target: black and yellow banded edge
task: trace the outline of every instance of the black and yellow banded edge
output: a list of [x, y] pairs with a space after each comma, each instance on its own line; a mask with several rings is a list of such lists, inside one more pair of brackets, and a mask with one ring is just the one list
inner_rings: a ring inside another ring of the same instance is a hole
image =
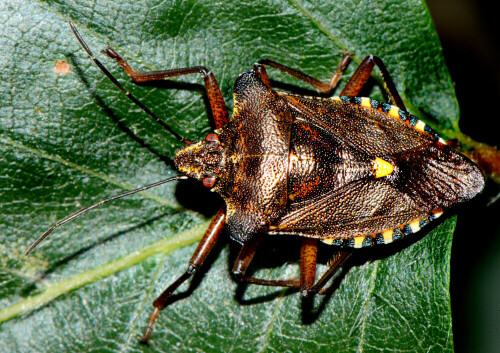
[[345, 248], [362, 248], [391, 243], [395, 241], [417, 232], [422, 228], [442, 215], [443, 211], [439, 210], [435, 210], [427, 217], [415, 220], [405, 225], [391, 229], [388, 229], [378, 233], [365, 236], [357, 236], [350, 238], [334, 238], [320, 239], [326, 244], [338, 246]]
[[443, 139], [429, 126], [414, 116], [407, 112], [387, 103], [381, 102], [365, 97], [359, 97], [342, 96], [338, 97], [333, 97], [330, 99], [359, 105], [365, 108], [376, 109], [385, 113], [394, 118], [396, 118], [416, 129], [416, 130], [429, 135], [436, 141], [441, 144], [446, 145], [447, 141]]

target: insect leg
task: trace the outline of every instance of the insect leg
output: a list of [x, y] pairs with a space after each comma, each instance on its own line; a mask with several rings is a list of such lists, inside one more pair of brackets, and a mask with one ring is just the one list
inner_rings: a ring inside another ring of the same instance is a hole
[[311, 238], [304, 238], [302, 242], [301, 248], [300, 261], [300, 285], [301, 291], [303, 295], [308, 295], [310, 288], [314, 285], [316, 278], [317, 253], [318, 245], [318, 240]]
[[262, 285], [299, 288], [304, 295], [309, 294], [310, 290], [314, 285], [316, 274], [317, 248], [317, 239], [304, 238], [301, 246], [300, 263], [300, 278], [296, 278], [283, 280], [273, 280], [263, 279], [245, 276], [245, 273], [258, 247], [258, 243], [260, 239], [244, 244], [235, 262], [233, 269], [233, 273], [238, 280], [243, 282]]
[[168, 300], [177, 288], [192, 276], [203, 264], [205, 260], [213, 248], [220, 236], [224, 227], [225, 219], [225, 209], [221, 208], [215, 216], [197, 247], [189, 263], [188, 268], [178, 279], [165, 289], [165, 290], [153, 303], [154, 309], [150, 316], [147, 327], [140, 341], [142, 343], [147, 343], [149, 339], [154, 324], [160, 311], [168, 305]]
[[345, 263], [350, 257], [352, 253], [347, 251], [338, 251], [329, 262], [330, 266], [329, 268], [316, 283], [309, 289], [307, 291], [306, 295], [325, 294], [329, 292], [333, 285], [329, 287], [325, 288], [324, 287], [329, 281]]
[[227, 112], [227, 108], [219, 88], [217, 81], [214, 76], [213, 73], [203, 66], [197, 66], [145, 72], [133, 70], [127, 62], [113, 49], [109, 47], [103, 50], [104, 54], [113, 59], [120, 65], [132, 80], [133, 82], [138, 83], [148, 82], [162, 80], [168, 78], [195, 73], [201, 73], [203, 78], [210, 106], [213, 116], [216, 129], [219, 128], [226, 125], [229, 120], [229, 116]]
[[164, 122], [160, 119], [149, 109], [137, 99], [121, 85], [118, 81], [107, 69], [95, 56], [82, 37], [72, 22], [68, 22], [75, 36], [80, 44], [84, 50], [99, 68], [117, 88], [121, 90], [126, 96], [130, 100], [139, 107], [154, 120], [173, 135], [178, 140], [187, 144], [191, 142], [178, 134]]
[[260, 244], [261, 239], [262, 239], [260, 235], [257, 235], [249, 241], [243, 244], [233, 266], [232, 272], [236, 279], [240, 280], [245, 275], [246, 271], [256, 252]]
[[394, 104], [406, 112], [406, 108], [395, 86], [385, 65], [381, 59], [372, 55], [367, 55], [358, 67], [340, 94], [343, 96], [358, 96], [361, 90], [368, 80], [375, 65], [377, 65], [380, 71], [388, 93]]
[[260, 76], [262, 81], [268, 86], [271, 86], [265, 67], [267, 65], [272, 67], [297, 78], [310, 85], [319, 91], [328, 94], [334, 89], [351, 59], [351, 57], [348, 53], [344, 53], [343, 59], [338, 66], [336, 72], [332, 76], [328, 83], [323, 82], [311, 76], [291, 68], [268, 59], [262, 59], [258, 61], [258, 63], [254, 64], [254, 71]]
[[300, 265], [300, 278], [284, 280], [269, 280], [245, 276], [246, 271], [257, 250], [261, 238], [253, 239], [249, 242], [244, 244], [236, 260], [232, 271], [238, 281], [242, 282], [270, 286], [274, 286], [300, 288], [302, 296], [308, 296], [316, 294], [327, 294], [333, 287], [333, 285], [326, 288], [323, 288], [346, 262], [350, 257], [352, 253], [348, 251], [338, 251], [329, 262], [330, 266], [328, 270], [323, 274], [319, 280], [315, 283], [317, 259], [317, 239], [304, 238], [301, 246]]
[[261, 237], [257, 236], [252, 239], [244, 244], [241, 249], [236, 259], [233, 267], [232, 272], [235, 278], [239, 281], [249, 283], [269, 286], [273, 286], [292, 287], [296, 288], [300, 286], [300, 279], [298, 278], [287, 280], [269, 280], [244, 276], [250, 263], [253, 258], [260, 243]]

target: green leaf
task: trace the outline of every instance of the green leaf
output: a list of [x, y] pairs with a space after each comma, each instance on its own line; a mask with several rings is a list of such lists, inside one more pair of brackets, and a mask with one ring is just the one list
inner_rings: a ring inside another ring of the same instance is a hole
[[[214, 201], [205, 194], [185, 197], [184, 192], [196, 186], [171, 184], [106, 205], [57, 230], [31, 257], [22, 256], [27, 247], [56, 220], [100, 199], [177, 174], [167, 162], [180, 144], [155, 124], [112, 85], [81, 50], [66, 21], [73, 21], [96, 54], [108, 43], [140, 70], [153, 70], [204, 64], [215, 73], [228, 106], [232, 106], [232, 84], [239, 73], [252, 69], [252, 63], [265, 56], [327, 81], [346, 49], [355, 56], [347, 76], [367, 53], [382, 57], [410, 110], [447, 135], [457, 132], [458, 109], [452, 85], [428, 11], [422, 1], [276, 1], [271, 3], [206, 1], [38, 1], [17, 0], [0, 3], [0, 169], [0, 200], [2, 207], [0, 226], [0, 345], [4, 351], [20, 352], [117, 351], [331, 352], [336, 351], [448, 351], [453, 349], [449, 292], [449, 256], [455, 220], [451, 218], [436, 226], [420, 241], [368, 252], [361, 263], [349, 271], [333, 295], [315, 300], [320, 312], [315, 320], [304, 320], [304, 307], [297, 292], [256, 286], [239, 286], [228, 275], [238, 246], [227, 244], [211, 258], [207, 274], [197, 277], [192, 295], [169, 306], [159, 315], [150, 349], [139, 345], [136, 339], [146, 325], [153, 299], [183, 272], [206, 223], [204, 206]], [[189, 139], [199, 139], [211, 131], [199, 76], [180, 77], [169, 91], [156, 86], [134, 86], [119, 68], [99, 53], [99, 57], [139, 99]], [[262, 277], [291, 277], [297, 273], [297, 264], [277, 266], [264, 259], [257, 273]], [[272, 78], [303, 87], [295, 80], [271, 71]], [[66, 74], [55, 66], [68, 63], [72, 71]], [[377, 84], [369, 94], [381, 96]], [[282, 254], [283, 243], [277, 243]]]

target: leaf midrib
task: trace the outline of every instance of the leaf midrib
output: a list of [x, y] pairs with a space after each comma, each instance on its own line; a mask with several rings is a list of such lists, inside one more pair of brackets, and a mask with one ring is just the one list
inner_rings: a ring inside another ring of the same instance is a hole
[[174, 250], [194, 243], [200, 240], [210, 221], [206, 220], [189, 229], [178, 233], [174, 236], [159, 240], [141, 249], [128, 254], [120, 258], [56, 283], [46, 287], [42, 293], [17, 302], [7, 308], [0, 310], [0, 323], [43, 306], [49, 303], [58, 297], [86, 285], [135, 265], [154, 255], [161, 254], [166, 254]]

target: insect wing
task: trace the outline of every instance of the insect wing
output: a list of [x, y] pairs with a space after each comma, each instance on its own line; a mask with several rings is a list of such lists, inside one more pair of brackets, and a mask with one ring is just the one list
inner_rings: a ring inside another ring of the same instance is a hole
[[[482, 189], [484, 181], [481, 173], [476, 165], [460, 154], [442, 143], [432, 131], [422, 127], [420, 131], [409, 123], [406, 115], [401, 119], [369, 106], [337, 100], [309, 98], [285, 95], [294, 111], [296, 119], [292, 127], [288, 191], [289, 201], [283, 216], [270, 229], [270, 233], [290, 233], [324, 239], [347, 239], [377, 234], [395, 228], [402, 229], [411, 222], [414, 231], [453, 204], [470, 199]], [[381, 160], [391, 168], [386, 175], [377, 176], [376, 161]]]

